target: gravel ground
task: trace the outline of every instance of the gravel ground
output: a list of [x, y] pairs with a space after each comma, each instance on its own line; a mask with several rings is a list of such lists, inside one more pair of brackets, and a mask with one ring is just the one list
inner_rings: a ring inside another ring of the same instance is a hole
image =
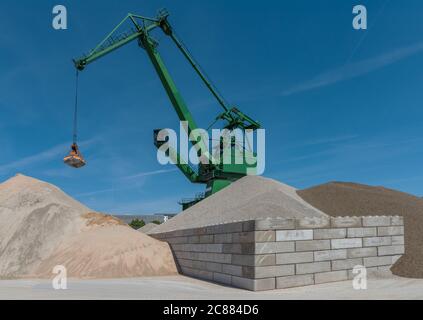
[[73, 299], [91, 300], [96, 299], [127, 299], [136, 300], [140, 299], [175, 300], [247, 300], [251, 299], [284, 300], [308, 300], [321, 299], [332, 300], [336, 299], [349, 300], [355, 300], [416, 299], [423, 300], [423, 280], [417, 279], [410, 279], [395, 277], [387, 279], [369, 279], [367, 290], [354, 290], [350, 281], [323, 284], [319, 285], [261, 292], [254, 292], [222, 286], [207, 282], [182, 276], [170, 276], [164, 277], [102, 280], [68, 280], [68, 290], [53, 290], [51, 282], [44, 280], [14, 280], [0, 281], [0, 299], [21, 299], [26, 300], [35, 299], [50, 300]]
[[303, 199], [315, 207], [332, 216], [352, 216], [375, 215], [403, 215], [405, 222], [405, 253], [401, 259], [391, 269], [394, 274], [405, 277], [416, 278], [423, 278], [423, 199], [417, 197], [409, 194], [381, 187], [375, 187], [352, 183], [332, 182], [296, 192], [303, 198]]

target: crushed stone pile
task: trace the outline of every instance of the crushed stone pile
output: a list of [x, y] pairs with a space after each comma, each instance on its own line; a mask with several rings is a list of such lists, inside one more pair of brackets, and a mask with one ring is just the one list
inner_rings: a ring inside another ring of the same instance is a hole
[[152, 234], [184, 229], [194, 228], [237, 221], [242, 221], [260, 218], [292, 217], [292, 218], [315, 217], [326, 217], [327, 215], [313, 207], [297, 195], [295, 188], [281, 183], [275, 180], [270, 179], [258, 176], [246, 176], [222, 190], [198, 203], [192, 207], [184, 211], [163, 224], [158, 226], [151, 231]]
[[154, 230], [152, 229], [155, 229], [158, 225], [154, 223], [149, 223], [145, 225], [137, 230], [138, 231], [143, 233], [148, 234]]
[[423, 278], [423, 199], [409, 194], [381, 187], [375, 187], [361, 184], [338, 182], [333, 182], [321, 185], [307, 189], [298, 191], [298, 195], [306, 201], [317, 208], [332, 216], [353, 216], [376, 215], [400, 215], [404, 217], [405, 227], [405, 254], [394, 265], [391, 270], [395, 274], [399, 276], [415, 278]]
[[156, 240], [127, 226], [119, 220], [113, 217], [94, 212], [70, 197], [53, 185], [22, 175], [18, 175], [0, 184], [0, 279], [21, 278], [53, 278], [52, 270], [57, 265], [66, 266], [68, 277], [79, 278], [111, 278], [168, 275], [178, 273], [169, 245]]

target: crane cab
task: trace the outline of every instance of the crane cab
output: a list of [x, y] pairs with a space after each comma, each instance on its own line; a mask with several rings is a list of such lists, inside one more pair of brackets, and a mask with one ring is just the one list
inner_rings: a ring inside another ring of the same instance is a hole
[[71, 150], [68, 156], [67, 156], [63, 159], [65, 164], [69, 166], [77, 169], [82, 167], [86, 165], [86, 162], [79, 150], [79, 149], [76, 143], [75, 143], [71, 146]]

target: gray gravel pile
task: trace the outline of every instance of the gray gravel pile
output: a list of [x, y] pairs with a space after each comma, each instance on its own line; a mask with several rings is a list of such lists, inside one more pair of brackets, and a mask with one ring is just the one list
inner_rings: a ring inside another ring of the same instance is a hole
[[154, 229], [152, 233], [159, 233], [183, 229], [194, 228], [237, 221], [242, 221], [260, 218], [275, 218], [279, 217], [292, 218], [317, 217], [327, 217], [327, 215], [312, 206], [297, 195], [296, 189], [292, 187], [274, 180], [257, 176], [246, 176], [217, 193], [207, 198]]

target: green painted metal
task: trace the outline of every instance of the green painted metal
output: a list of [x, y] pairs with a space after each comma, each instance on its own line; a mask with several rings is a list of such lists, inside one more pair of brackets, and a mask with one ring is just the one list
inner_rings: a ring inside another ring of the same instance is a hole
[[[158, 43], [150, 34], [152, 30], [159, 28], [170, 37], [223, 109], [225, 110], [214, 119], [214, 123], [222, 120], [227, 123], [222, 127], [230, 130], [239, 129], [250, 129], [255, 130], [260, 128], [260, 124], [240, 111], [236, 107], [232, 107], [226, 102], [181, 41], [175, 34], [168, 20], [168, 11], [161, 11], [156, 18], [149, 18], [133, 14], [129, 14], [92, 50], [86, 55], [74, 61], [75, 67], [79, 70], [84, 70], [88, 65], [106, 55], [136, 40], [140, 46], [144, 48], [180, 120], [188, 123], [187, 131], [188, 135], [194, 130], [198, 128], [196, 123], [162, 59], [157, 49]], [[235, 158], [242, 149], [231, 143], [225, 147], [230, 148], [232, 160], [231, 164], [223, 163], [224, 158], [222, 149], [219, 163], [208, 151], [202, 156], [207, 158], [209, 164], [200, 164], [197, 172], [189, 165], [180, 161], [181, 157], [177, 150], [169, 149], [168, 154], [185, 176], [193, 183], [203, 183], [207, 185], [205, 197], [221, 190], [231, 183], [247, 174], [247, 169], [252, 167], [245, 162], [245, 157], [255, 156], [248, 153], [242, 155], [243, 161], [237, 165], [233, 162]], [[118, 30], [128, 21], [132, 22], [135, 28], [123, 34], [117, 35]], [[201, 140], [192, 143], [197, 150], [208, 150], [208, 146]], [[201, 200], [204, 196], [197, 196], [194, 200], [182, 203], [185, 208]], [[159, 143], [155, 141], [156, 146], [159, 147]]]

